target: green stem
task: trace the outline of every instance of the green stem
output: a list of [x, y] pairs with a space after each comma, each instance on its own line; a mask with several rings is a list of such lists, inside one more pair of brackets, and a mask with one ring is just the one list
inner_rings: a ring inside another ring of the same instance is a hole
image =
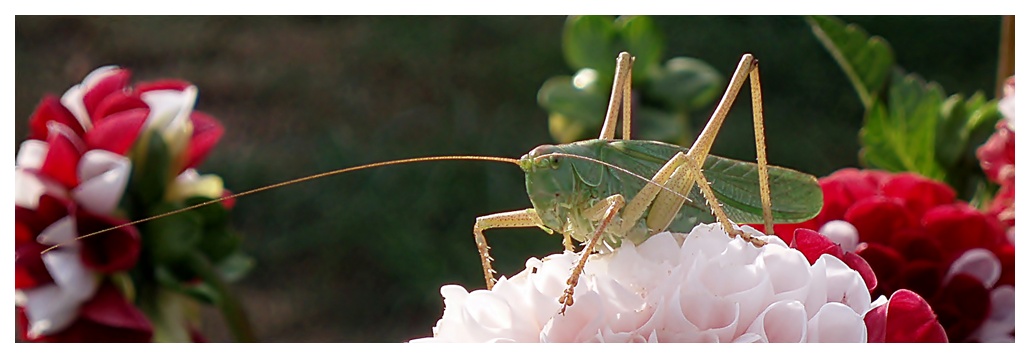
[[229, 289], [228, 286], [208, 259], [199, 253], [195, 253], [190, 256], [189, 262], [192, 268], [203, 280], [211, 285], [218, 293], [219, 299], [216, 303], [223, 317], [226, 321], [228, 327], [237, 342], [256, 342], [252, 327], [246, 314], [242, 306]]

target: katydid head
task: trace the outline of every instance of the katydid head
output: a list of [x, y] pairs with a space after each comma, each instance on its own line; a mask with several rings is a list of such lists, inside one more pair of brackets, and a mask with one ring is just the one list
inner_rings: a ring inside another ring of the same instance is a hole
[[532, 203], [544, 224], [553, 229], [561, 229], [564, 225], [564, 219], [558, 212], [563, 203], [570, 203], [574, 198], [570, 197], [576, 191], [573, 168], [560, 154], [560, 147], [552, 145], [542, 145], [535, 148], [519, 159], [519, 165], [526, 174], [526, 182], [527, 192]]

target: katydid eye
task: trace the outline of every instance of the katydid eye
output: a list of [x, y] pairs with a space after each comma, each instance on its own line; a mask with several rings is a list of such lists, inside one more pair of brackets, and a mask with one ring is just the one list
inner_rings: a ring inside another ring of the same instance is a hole
[[558, 169], [559, 165], [559, 159], [556, 157], [550, 160], [550, 165], [552, 169]]

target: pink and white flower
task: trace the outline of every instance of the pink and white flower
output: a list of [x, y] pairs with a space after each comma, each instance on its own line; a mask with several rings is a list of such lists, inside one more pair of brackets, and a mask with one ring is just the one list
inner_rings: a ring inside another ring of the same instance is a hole
[[[659, 233], [639, 245], [624, 245], [610, 254], [596, 255], [589, 260], [576, 289], [575, 302], [564, 315], [558, 314], [560, 295], [578, 254], [566, 252], [528, 261], [525, 270], [509, 278], [502, 278], [491, 291], [477, 290], [470, 292], [456, 284], [441, 287], [445, 308], [442, 317], [433, 329], [433, 337], [418, 339], [412, 342], [866, 342], [868, 334], [863, 317], [872, 307], [868, 286], [860, 273], [834, 255], [820, 255], [812, 264], [802, 252], [789, 247], [777, 236], [759, 236], [770, 244], [759, 248], [726, 234], [718, 224], [696, 226], [689, 234]], [[762, 234], [744, 225], [744, 230], [756, 235]]]

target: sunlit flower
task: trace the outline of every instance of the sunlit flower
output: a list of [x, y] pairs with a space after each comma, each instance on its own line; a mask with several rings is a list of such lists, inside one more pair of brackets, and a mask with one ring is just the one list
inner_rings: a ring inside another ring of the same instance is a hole
[[[477, 290], [470, 292], [460, 286], [448, 285], [441, 288], [445, 306], [442, 318], [433, 329], [434, 336], [413, 342], [866, 342], [868, 332], [862, 316], [872, 307], [868, 288], [861, 274], [833, 255], [821, 255], [811, 264], [802, 252], [790, 248], [776, 236], [760, 236], [769, 244], [758, 248], [740, 239], [729, 237], [718, 224], [696, 226], [689, 234], [660, 233], [638, 245], [624, 245], [611, 253], [591, 257], [577, 286], [574, 304], [561, 316], [558, 300], [578, 254], [566, 252], [528, 261], [525, 270], [509, 278], [501, 278], [491, 291]], [[759, 235], [754, 229], [744, 226], [744, 230]]]

